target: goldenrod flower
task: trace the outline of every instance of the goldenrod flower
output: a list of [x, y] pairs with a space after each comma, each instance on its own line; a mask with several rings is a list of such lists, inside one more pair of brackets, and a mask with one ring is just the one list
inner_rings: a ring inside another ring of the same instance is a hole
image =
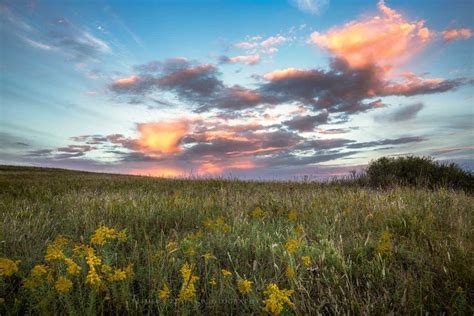
[[58, 235], [54, 240], [52, 244], [57, 247], [59, 248], [63, 248], [62, 247], [70, 244], [72, 242], [69, 239], [61, 235]]
[[391, 251], [392, 247], [391, 238], [392, 235], [391, 234], [388, 230], [384, 230], [384, 231], [381, 236], [379, 242], [377, 246], [377, 252], [382, 256], [386, 255], [387, 254]]
[[65, 256], [63, 252], [60, 247], [54, 244], [49, 244], [46, 250], [45, 260], [48, 261], [61, 260], [65, 259]]
[[266, 213], [259, 207], [256, 207], [250, 214], [253, 219], [259, 219], [265, 217]]
[[297, 224], [299, 225], [296, 225], [295, 230], [296, 233], [300, 235], [304, 233], [304, 228], [301, 224]]
[[102, 246], [105, 245], [108, 240], [114, 240], [116, 239], [121, 241], [125, 241], [127, 237], [126, 236], [125, 231], [116, 231], [115, 229], [106, 227], [107, 226], [99, 226], [94, 233], [91, 238], [91, 244], [94, 244]]
[[226, 278], [232, 277], [232, 272], [229, 271], [225, 269], [221, 269], [221, 271], [222, 275]]
[[243, 294], [248, 294], [252, 292], [252, 286], [253, 282], [245, 279], [241, 279], [237, 280], [237, 287], [240, 293]]
[[192, 257], [196, 256], [196, 251], [194, 247], [192, 246], [188, 247], [184, 252], [184, 254], [188, 257]]
[[93, 266], [90, 266], [89, 269], [88, 273], [86, 277], [86, 284], [88, 284], [92, 286], [97, 286], [101, 285], [102, 281], [96, 270]]
[[81, 267], [75, 262], [71, 259], [70, 258], [66, 258], [64, 259], [67, 266], [67, 271], [69, 274], [76, 275], [81, 271]]
[[112, 274], [108, 277], [108, 281], [111, 282], [116, 282], [125, 280], [127, 278], [127, 274], [124, 270], [120, 269], [116, 269], [113, 274]]
[[289, 297], [293, 294], [294, 290], [279, 289], [277, 285], [273, 283], [269, 284], [264, 292], [266, 298], [263, 302], [264, 306], [264, 311], [271, 313], [274, 315], [280, 315], [283, 310], [285, 305], [292, 307], [294, 307], [294, 305], [291, 301]]
[[165, 284], [162, 288], [162, 289], [158, 291], [158, 296], [161, 300], [166, 301], [170, 296], [170, 291], [169, 287]]
[[48, 270], [46, 265], [35, 265], [30, 272], [31, 277], [36, 278], [42, 277], [42, 276], [46, 274]]
[[69, 292], [73, 284], [72, 283], [70, 280], [62, 276], [60, 276], [56, 282], [54, 286], [58, 293], [63, 294]]
[[290, 238], [288, 238], [285, 244], [285, 247], [286, 249], [290, 254], [295, 252], [298, 248], [300, 244], [300, 242], [298, 240]]
[[301, 256], [300, 258], [302, 262], [305, 267], [310, 267], [311, 265], [311, 257], [309, 256]]
[[212, 286], [216, 286], [217, 284], [215, 277], [212, 277], [208, 283]]
[[226, 233], [231, 231], [231, 226], [226, 223], [224, 217], [220, 216], [214, 220], [210, 219], [206, 219], [203, 224], [207, 228], [211, 231], [221, 231]]
[[18, 265], [21, 261], [19, 260], [15, 261], [5, 258], [0, 258], [0, 276], [10, 276], [17, 272], [18, 272]]
[[217, 259], [215, 256], [210, 253], [207, 253], [203, 255], [204, 258], [206, 262], [210, 260], [214, 260]]
[[129, 264], [124, 270], [127, 275], [127, 277], [131, 278], [134, 274], [133, 268], [133, 264]]
[[166, 246], [166, 251], [169, 253], [171, 253], [177, 250], [178, 248], [178, 244], [175, 242], [169, 242]]
[[97, 256], [96, 257], [94, 248], [90, 247], [88, 247], [86, 251], [86, 260], [87, 264], [91, 267], [93, 267], [96, 265], [100, 265], [102, 261], [101, 261], [100, 257]]
[[82, 256], [86, 255], [88, 247], [88, 246], [83, 244], [79, 244], [75, 246], [74, 246], [72, 250], [74, 254], [74, 255], [78, 256]]
[[285, 273], [288, 279], [294, 279], [296, 275], [296, 273], [293, 267], [291, 266], [287, 266], [286, 271]]
[[112, 267], [110, 267], [110, 266], [106, 264], [102, 264], [101, 267], [101, 271], [104, 273], [108, 274], [108, 273], [112, 272]]
[[296, 221], [297, 217], [297, 212], [294, 210], [290, 210], [288, 214], [288, 219], [291, 221]]
[[182, 276], [183, 282], [178, 298], [180, 302], [190, 301], [196, 298], [196, 291], [195, 284], [199, 279], [200, 278], [192, 274], [192, 269], [188, 263], [185, 263], [180, 270]]

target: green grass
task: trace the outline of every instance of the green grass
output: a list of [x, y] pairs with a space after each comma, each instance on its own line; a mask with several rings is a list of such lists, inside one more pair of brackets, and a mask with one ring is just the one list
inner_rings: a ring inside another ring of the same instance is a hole
[[[64, 314], [131, 313], [220, 314], [263, 313], [264, 291], [271, 282], [294, 291], [290, 297], [294, 308], [285, 303], [283, 313], [304, 314], [327, 313], [383, 314], [388, 313], [473, 313], [474, 290], [473, 229], [473, 197], [461, 191], [397, 187], [385, 190], [373, 190], [342, 182], [336, 183], [247, 182], [232, 180], [171, 180], [34, 168], [0, 167], [0, 257], [21, 261], [17, 273], [0, 278], [0, 314], [47, 313]], [[111, 241], [104, 246], [92, 245], [103, 261], [117, 268], [133, 264], [134, 274], [119, 282], [109, 282], [104, 279], [102, 287], [96, 288], [85, 283], [88, 267], [83, 257], [71, 254], [71, 245], [63, 247], [64, 253], [82, 266], [81, 274], [72, 276], [66, 274], [64, 261], [47, 262], [44, 257], [47, 247], [57, 235], [62, 235], [70, 239], [72, 244], [89, 244], [91, 236], [100, 225], [126, 231], [127, 241]], [[192, 274], [200, 278], [195, 282], [196, 299], [182, 302], [177, 299], [184, 282], [179, 270], [187, 262], [192, 266]], [[53, 278], [34, 289], [26, 289], [22, 284], [35, 264], [47, 264]], [[72, 289], [63, 295], [57, 292], [53, 284], [62, 275], [73, 281]], [[253, 281], [251, 294], [240, 294], [235, 283], [240, 277]], [[295, 253], [290, 253], [284, 248], [287, 239], [296, 239], [299, 245]], [[170, 298], [163, 302], [157, 293], [165, 284], [170, 288]], [[259, 206], [266, 215], [262, 218], [253, 218], [250, 213]], [[210, 228], [203, 223], [220, 217], [225, 221]], [[292, 280], [285, 274], [288, 265], [297, 272]], [[311, 266], [305, 267], [300, 256], [311, 256]], [[225, 279], [220, 269], [232, 271], [232, 277]], [[217, 258], [206, 261], [202, 256], [208, 252]], [[288, 213], [296, 210], [296, 220], [289, 220]], [[171, 242], [177, 242], [177, 249], [171, 252], [172, 244], [166, 247]], [[213, 286], [208, 283], [214, 277], [217, 284]]]

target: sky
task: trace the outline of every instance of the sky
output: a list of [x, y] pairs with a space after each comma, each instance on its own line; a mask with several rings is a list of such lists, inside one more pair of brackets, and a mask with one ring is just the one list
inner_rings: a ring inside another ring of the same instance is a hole
[[183, 1], [152, 1], [92, 0], [84, 1], [0, 0], [0, 164], [38, 166], [165, 177], [233, 177], [245, 179], [297, 179], [303, 177], [325, 178], [343, 176], [382, 156], [423, 155], [442, 161], [452, 161], [469, 170], [474, 170], [474, 0], [397, 1], [393, 0]]

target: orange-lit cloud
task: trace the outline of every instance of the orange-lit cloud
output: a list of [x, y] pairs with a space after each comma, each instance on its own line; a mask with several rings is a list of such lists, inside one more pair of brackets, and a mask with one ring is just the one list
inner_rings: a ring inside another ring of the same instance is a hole
[[145, 153], [154, 153], [171, 154], [179, 152], [181, 149], [179, 146], [181, 139], [185, 136], [188, 131], [188, 121], [184, 120], [176, 121], [152, 123], [139, 124], [138, 129], [140, 136], [137, 142], [141, 151]]
[[312, 33], [311, 37], [311, 41], [334, 55], [347, 61], [351, 67], [358, 68], [373, 64], [377, 64], [381, 66], [395, 66], [405, 62], [414, 55], [428, 43], [433, 36], [432, 32], [424, 26], [424, 20], [414, 21], [408, 21], [398, 12], [386, 6], [383, 0], [378, 2], [378, 7], [382, 15], [365, 18], [348, 23], [341, 27], [334, 28], [323, 34], [316, 32]]
[[220, 59], [221, 63], [233, 63], [231, 64], [238, 63], [243, 63], [249, 65], [253, 65], [257, 64], [260, 60], [260, 56], [259, 54], [256, 54], [252, 55], [240, 55], [232, 57], [222, 56]]
[[118, 79], [114, 81], [114, 85], [120, 87], [124, 87], [131, 86], [135, 84], [139, 81], [140, 78], [138, 76], [134, 75], [131, 76], [126, 78]]
[[298, 78], [302, 77], [310, 71], [290, 67], [290, 68], [280, 70], [276, 70], [271, 72], [264, 75], [263, 78], [270, 81], [274, 81], [283, 80], [291, 78]]
[[442, 35], [445, 42], [448, 42], [459, 39], [468, 39], [473, 36], [472, 35], [472, 31], [470, 29], [464, 28], [460, 28], [462, 29], [450, 29], [443, 32]]

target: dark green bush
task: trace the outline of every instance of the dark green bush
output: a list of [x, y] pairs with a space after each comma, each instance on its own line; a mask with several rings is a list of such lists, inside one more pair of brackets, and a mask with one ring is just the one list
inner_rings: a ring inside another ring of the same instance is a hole
[[465, 171], [455, 164], [444, 164], [433, 161], [431, 157], [402, 156], [400, 157], [383, 157], [369, 163], [365, 176], [367, 182], [370, 186], [383, 188], [395, 185], [414, 186], [420, 186], [432, 188], [446, 187], [456, 189], [460, 189], [472, 192], [474, 189], [474, 177], [472, 173]]

